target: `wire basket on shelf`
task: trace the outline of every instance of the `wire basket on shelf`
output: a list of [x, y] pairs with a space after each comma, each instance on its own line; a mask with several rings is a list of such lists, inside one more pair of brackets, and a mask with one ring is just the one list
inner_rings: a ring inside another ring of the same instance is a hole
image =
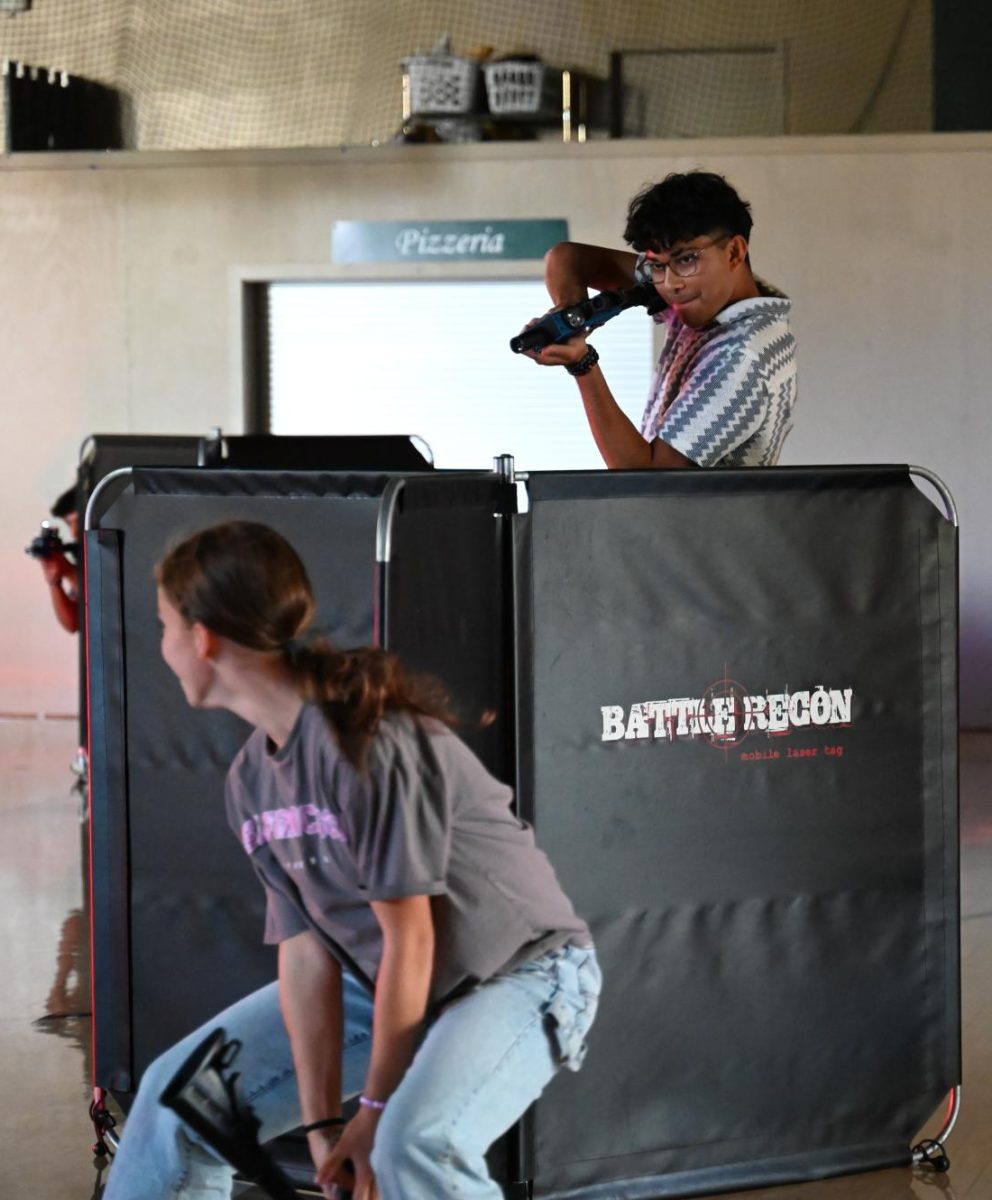
[[473, 110], [480, 78], [480, 70], [477, 62], [452, 55], [424, 55], [412, 55], [402, 61], [402, 67], [408, 78], [410, 113], [466, 113]]
[[535, 60], [508, 59], [483, 65], [489, 111], [495, 115], [510, 114], [536, 114], [556, 104], [556, 88], [560, 82], [560, 72], [549, 70], [545, 63]]

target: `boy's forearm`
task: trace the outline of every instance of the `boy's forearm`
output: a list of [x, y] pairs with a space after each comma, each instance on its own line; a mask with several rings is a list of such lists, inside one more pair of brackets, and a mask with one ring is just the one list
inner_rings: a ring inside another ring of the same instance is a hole
[[562, 242], [552, 248], [545, 257], [545, 283], [550, 297], [555, 306], [571, 304], [586, 298], [590, 287], [598, 291], [631, 287], [634, 283], [634, 267], [638, 256], [630, 252], [576, 242]]
[[612, 469], [633, 469], [651, 466], [651, 447], [616, 402], [600, 368], [596, 366], [589, 373], [578, 378], [579, 390], [591, 432], [606, 466]]

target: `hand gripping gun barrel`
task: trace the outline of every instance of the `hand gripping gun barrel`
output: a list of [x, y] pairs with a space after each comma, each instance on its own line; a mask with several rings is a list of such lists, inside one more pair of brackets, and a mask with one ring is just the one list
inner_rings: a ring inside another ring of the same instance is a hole
[[604, 290], [584, 301], [550, 312], [539, 321], [510, 340], [510, 349], [515, 353], [542, 349], [547, 345], [565, 341], [585, 330], [598, 327], [631, 307], [646, 307], [649, 314], [654, 314], [666, 306], [652, 283], [646, 282], [628, 289]]

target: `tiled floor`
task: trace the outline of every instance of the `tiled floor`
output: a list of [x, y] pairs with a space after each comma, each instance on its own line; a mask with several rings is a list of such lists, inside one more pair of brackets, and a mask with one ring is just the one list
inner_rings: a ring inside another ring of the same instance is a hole
[[[75, 729], [71, 722], [0, 721], [0, 807], [5, 835], [0, 843], [0, 910], [3, 932], [3, 970], [0, 979], [0, 1071], [6, 1103], [0, 1126], [0, 1200], [89, 1200], [99, 1194], [99, 1175], [91, 1163], [92, 1130], [86, 1117], [89, 1100], [87, 938], [83, 925], [80, 805], [68, 767], [75, 748]], [[924, 1200], [941, 1192], [953, 1200], [992, 1200], [992, 735], [970, 735], [964, 739], [962, 783], [963, 875], [964, 1106], [948, 1148], [953, 1164], [948, 1176], [901, 1169], [745, 1193], [752, 1200]]]

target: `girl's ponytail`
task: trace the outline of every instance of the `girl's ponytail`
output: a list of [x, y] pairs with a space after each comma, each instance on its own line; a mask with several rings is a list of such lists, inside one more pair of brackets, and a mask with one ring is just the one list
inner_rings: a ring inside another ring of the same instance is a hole
[[450, 725], [456, 723], [442, 684], [432, 677], [415, 677], [408, 674], [395, 656], [379, 648], [369, 646], [340, 651], [325, 637], [292, 638], [285, 648], [286, 658], [303, 698], [321, 708], [336, 734], [344, 752], [354, 763], [359, 761], [381, 718], [388, 713], [406, 712], [436, 718]]

